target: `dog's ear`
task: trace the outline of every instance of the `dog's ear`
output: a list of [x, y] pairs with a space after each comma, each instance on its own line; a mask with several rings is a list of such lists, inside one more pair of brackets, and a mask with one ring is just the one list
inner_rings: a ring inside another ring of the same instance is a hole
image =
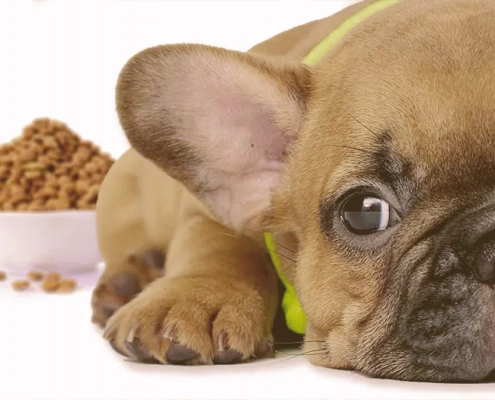
[[286, 158], [301, 126], [309, 90], [310, 73], [303, 64], [287, 64], [261, 56], [200, 45], [170, 45], [149, 48], [131, 58], [121, 72], [117, 87], [117, 110], [124, 131], [134, 149], [185, 185], [192, 193], [201, 198], [219, 218], [221, 222], [235, 230], [256, 229], [261, 219], [269, 211], [271, 194], [279, 183]]

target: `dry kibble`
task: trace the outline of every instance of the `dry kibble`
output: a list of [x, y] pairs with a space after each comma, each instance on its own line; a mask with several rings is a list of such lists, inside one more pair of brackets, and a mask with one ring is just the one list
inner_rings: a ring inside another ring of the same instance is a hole
[[99, 147], [89, 141], [82, 139], [64, 123], [49, 118], [39, 118], [23, 129], [23, 133], [9, 143], [0, 145], [0, 211], [50, 211], [76, 209], [95, 209], [100, 186], [105, 176], [114, 162], [110, 155], [101, 151]]
[[25, 202], [21, 202], [23, 203], [19, 203], [16, 208], [17, 211], [27, 211], [29, 207], [29, 204]]
[[28, 289], [30, 285], [30, 283], [29, 281], [24, 279], [19, 279], [21, 280], [16, 280], [12, 282], [12, 286], [14, 290], [19, 291], [23, 291]]
[[61, 277], [60, 273], [56, 272], [51, 272], [46, 275], [46, 278], [54, 279], [55, 280], [60, 280], [61, 278]]
[[37, 271], [32, 271], [28, 273], [28, 278], [33, 281], [35, 281], [37, 282], [42, 280], [43, 279], [43, 275], [41, 272]]
[[5, 202], [3, 205], [3, 210], [6, 211], [13, 211], [14, 209], [14, 207], [12, 203], [10, 202]]
[[33, 170], [31, 171], [26, 171], [24, 174], [24, 175], [27, 179], [31, 180], [35, 179], [40, 178], [42, 177], [42, 173], [38, 170]]
[[[30, 271], [27, 275], [27, 279], [19, 279], [12, 282], [12, 288], [17, 291], [26, 291], [31, 285], [31, 281], [40, 282], [39, 289], [47, 293], [69, 294], [75, 292], [78, 285], [77, 280], [68, 278], [63, 279], [59, 273], [55, 272], [44, 274], [38, 271]], [[5, 280], [6, 276], [5, 272], [0, 271], [0, 280]]]
[[77, 286], [77, 284], [76, 280], [72, 279], [65, 279], [60, 281], [57, 291], [59, 293], [70, 293], [74, 292]]
[[56, 292], [60, 285], [60, 274], [56, 273], [50, 273], [45, 276], [45, 277], [41, 285], [41, 289], [46, 292]]

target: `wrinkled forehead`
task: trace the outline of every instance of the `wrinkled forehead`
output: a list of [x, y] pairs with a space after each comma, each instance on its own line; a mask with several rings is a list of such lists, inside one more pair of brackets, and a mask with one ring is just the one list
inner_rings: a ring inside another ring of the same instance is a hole
[[445, 198], [469, 197], [479, 192], [483, 193], [488, 190], [492, 191], [495, 186], [495, 125], [491, 128], [472, 125], [454, 127], [450, 130], [441, 134], [429, 134], [425, 132], [397, 132], [390, 130], [379, 132], [374, 140], [373, 150], [361, 157], [361, 171], [357, 173], [386, 184], [392, 188], [398, 196], [404, 200], [414, 197], [421, 197], [426, 194], [430, 197]]
[[412, 174], [414, 171], [421, 176], [443, 174], [459, 179], [468, 176], [486, 174], [495, 167], [495, 85], [489, 75], [480, 71], [457, 71], [457, 73], [426, 74], [422, 77], [415, 68], [411, 66], [410, 75], [397, 75], [397, 71], [386, 74], [377, 74], [375, 78], [360, 76], [349, 88], [342, 112], [346, 121], [347, 143], [362, 144], [372, 150], [374, 161], [388, 164], [390, 170], [403, 174]]
[[442, 88], [443, 93], [431, 87], [418, 87], [397, 94], [378, 88], [373, 93], [374, 97], [382, 96], [383, 103], [369, 101], [362, 107], [349, 106], [347, 113], [340, 117], [342, 134], [331, 138], [332, 146], [339, 148], [341, 162], [330, 174], [329, 184], [333, 186], [328, 192], [335, 192], [335, 187], [343, 187], [356, 181], [365, 179], [382, 182], [391, 187], [401, 197], [406, 198], [426, 192], [431, 195], [441, 195], [445, 197], [458, 197], [479, 190], [484, 191], [495, 186], [495, 94], [480, 88], [478, 93], [465, 91], [462, 96], [445, 96], [449, 89]]
[[426, 36], [397, 39], [386, 38], [372, 42], [367, 48], [356, 40], [348, 43], [314, 69], [314, 88], [305, 127], [300, 137], [300, 145], [296, 154], [294, 166], [303, 179], [297, 186], [300, 193], [308, 191], [310, 183], [321, 187], [321, 197], [338, 192], [351, 181], [363, 176], [380, 177], [387, 181], [399, 182], [401, 188], [406, 188], [403, 182], [409, 181], [408, 189], [417, 191], [422, 188], [427, 192], [436, 187], [443, 193], [480, 188], [493, 184], [491, 171], [495, 169], [495, 81], [492, 74], [495, 61], [495, 38], [490, 36], [482, 47], [471, 46], [481, 34], [468, 40], [449, 36], [438, 38]]
[[318, 112], [317, 118], [311, 122], [314, 127], [303, 136], [303, 145], [297, 155], [296, 170], [298, 177], [297, 189], [300, 197], [318, 187], [320, 204], [363, 182], [382, 183], [391, 188], [403, 204], [434, 198], [445, 200], [456, 198], [465, 203], [465, 199], [476, 201], [473, 195], [480, 192], [484, 196], [495, 188], [495, 91], [474, 84], [464, 91], [450, 87], [421, 84], [403, 86], [403, 91], [395, 91], [385, 85], [381, 86], [378, 81], [365, 87], [361, 85], [348, 92], [348, 96], [355, 95], [354, 101], [343, 101], [340, 110], [332, 113]]
[[[450, 23], [435, 24], [430, 19], [414, 24], [405, 17], [403, 28], [389, 21], [383, 20], [363, 24], [362, 31], [350, 36], [337, 50], [315, 68], [315, 105], [320, 113], [318, 119], [323, 122], [330, 110], [332, 120], [350, 114], [374, 131], [392, 130], [398, 134], [402, 131], [409, 131], [406, 136], [414, 138], [418, 134], [422, 140], [441, 139], [444, 135], [448, 141], [453, 132], [468, 131], [469, 127], [477, 128], [476, 135], [484, 135], [484, 127], [492, 125], [495, 106], [495, 82], [493, 75], [495, 60], [495, 31], [493, 27], [493, 19], [480, 17], [479, 12], [475, 17], [463, 19], [454, 18]], [[344, 131], [351, 134], [357, 126], [351, 125]], [[359, 131], [360, 138], [368, 133]], [[380, 22], [388, 26], [381, 28]]]

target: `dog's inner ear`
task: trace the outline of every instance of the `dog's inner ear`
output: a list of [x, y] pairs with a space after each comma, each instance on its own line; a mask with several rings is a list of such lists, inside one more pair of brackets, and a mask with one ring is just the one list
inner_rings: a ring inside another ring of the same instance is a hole
[[309, 71], [302, 65], [283, 64], [264, 57], [199, 45], [173, 45], [150, 48], [132, 57], [121, 72], [117, 87], [117, 109], [122, 126], [133, 148], [183, 184], [197, 196], [202, 198], [221, 222], [237, 231], [262, 229], [259, 225], [262, 217], [269, 211], [272, 191], [279, 185], [285, 161], [302, 123], [309, 83]]

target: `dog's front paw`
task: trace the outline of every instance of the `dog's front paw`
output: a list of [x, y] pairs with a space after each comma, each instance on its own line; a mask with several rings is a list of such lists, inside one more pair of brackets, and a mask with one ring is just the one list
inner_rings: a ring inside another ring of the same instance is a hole
[[121, 307], [127, 303], [142, 290], [143, 284], [143, 280], [140, 275], [132, 271], [119, 271], [117, 273], [102, 277], [93, 291], [91, 300], [92, 314], [92, 322], [102, 328], [104, 328], [109, 318]]
[[151, 250], [139, 254], [130, 256], [126, 262], [122, 265], [114, 266], [107, 266], [92, 294], [91, 302], [92, 310], [92, 322], [103, 328], [106, 324], [109, 318], [121, 307], [127, 303], [143, 290], [146, 285], [163, 274], [164, 262], [164, 257], [163, 253], [155, 250]]
[[104, 336], [115, 350], [129, 357], [142, 362], [157, 362], [167, 364], [182, 364], [187, 365], [236, 363], [256, 358], [273, 356], [273, 351], [270, 320], [266, 314], [263, 300], [256, 290], [240, 282], [219, 278], [191, 277], [187, 278], [161, 279], [152, 284], [136, 298], [120, 309], [109, 319]]

